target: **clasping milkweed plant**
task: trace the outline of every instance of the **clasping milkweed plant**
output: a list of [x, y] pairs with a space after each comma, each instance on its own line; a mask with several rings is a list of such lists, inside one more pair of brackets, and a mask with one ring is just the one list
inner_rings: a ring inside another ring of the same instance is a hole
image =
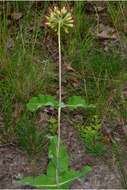
[[[70, 11], [69, 13], [65, 7], [64, 7], [60, 10], [59, 11], [58, 7], [54, 7], [53, 11], [51, 8], [49, 11], [49, 16], [46, 16], [47, 21], [46, 24], [48, 26], [56, 32], [57, 32], [58, 37], [58, 41], [59, 57], [59, 98], [58, 115], [58, 135], [57, 152], [57, 166], [59, 166], [59, 159], [60, 141], [60, 132], [61, 114], [61, 89], [62, 85], [61, 80], [62, 82], [61, 77], [62, 79], [61, 74], [62, 69], [61, 62], [61, 29], [62, 29], [67, 33], [68, 33], [68, 29], [69, 27], [73, 27], [73, 21]], [[56, 179], [58, 185], [59, 183], [59, 177], [58, 170], [56, 167]]]
[[31, 98], [27, 105], [28, 110], [32, 112], [37, 111], [39, 108], [47, 106], [51, 106], [57, 109], [58, 111], [58, 137], [55, 136], [49, 139], [51, 143], [49, 149], [49, 155], [50, 161], [47, 170], [47, 175], [38, 176], [33, 179], [32, 177], [27, 177], [21, 180], [22, 183], [29, 184], [37, 187], [38, 188], [59, 188], [68, 188], [68, 185], [74, 180], [85, 175], [85, 174], [91, 170], [90, 166], [86, 166], [79, 172], [69, 169], [68, 165], [68, 159], [67, 152], [65, 147], [61, 142], [61, 130], [60, 132], [61, 124], [61, 109], [65, 107], [67, 107], [71, 109], [75, 109], [79, 107], [86, 108], [84, 109], [93, 107], [93, 105], [88, 105], [84, 99], [83, 99], [79, 96], [75, 96], [69, 97], [69, 98], [66, 104], [62, 102], [61, 93], [62, 83], [62, 79], [61, 75], [62, 71], [61, 56], [61, 31], [63, 31], [68, 34], [70, 28], [74, 27], [73, 26], [73, 19], [71, 14], [64, 6], [61, 10], [57, 7], [52, 8], [54, 9], [49, 9], [49, 14], [46, 18], [46, 25], [56, 32], [58, 37], [58, 41], [59, 61], [59, 101], [55, 100], [53, 96], [47, 95], [39, 95], [36, 97]]

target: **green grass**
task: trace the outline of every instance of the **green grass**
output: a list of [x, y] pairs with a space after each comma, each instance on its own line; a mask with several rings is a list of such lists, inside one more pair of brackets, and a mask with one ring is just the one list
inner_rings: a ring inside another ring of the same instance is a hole
[[[4, 128], [1, 129], [1, 143], [12, 142], [16, 142], [17, 136], [20, 133], [16, 133], [15, 130], [16, 122], [20, 119], [21, 115], [16, 116], [20, 118], [14, 118], [15, 104], [22, 105], [24, 113], [26, 112], [26, 107], [25, 105], [31, 96], [41, 93], [45, 94], [48, 90], [49, 92], [54, 80], [54, 66], [53, 62], [47, 53], [44, 46], [43, 41], [43, 36], [45, 36], [45, 30], [41, 28], [41, 21], [45, 11], [48, 4], [43, 5], [43, 10], [41, 10], [41, 7], [36, 6], [36, 3], [30, 2], [8, 2], [4, 3], [1, 3], [1, 7], [3, 7], [3, 10], [1, 10], [0, 25], [1, 31], [0, 61], [0, 99], [1, 111], [3, 116]], [[21, 13], [22, 17], [18, 20], [16, 20], [11, 16], [13, 12]], [[27, 127], [27, 122], [23, 125]]]
[[[97, 108], [97, 111], [104, 113], [103, 110], [104, 106], [106, 108], [105, 111], [107, 110], [107, 102], [108, 98], [111, 94], [111, 89], [115, 89], [115, 88], [119, 90], [121, 84], [125, 83], [126, 73], [127, 69], [126, 64], [126, 57], [120, 52], [122, 51], [121, 46], [122, 39], [120, 39], [120, 44], [117, 49], [115, 45], [107, 51], [104, 51], [97, 38], [93, 33], [95, 29], [96, 23], [97, 25], [95, 14], [86, 14], [84, 10], [85, 10], [85, 2], [80, 3], [76, 2], [74, 5], [74, 9], [75, 21], [76, 26], [70, 35], [70, 41], [68, 38], [67, 45], [67, 49], [65, 49], [65, 55], [69, 61], [68, 61], [77, 71], [75, 75], [79, 79], [78, 89], [76, 86], [75, 88], [69, 84], [67, 86], [68, 92], [69, 90], [69, 95], [74, 94], [78, 94], [82, 95], [89, 101], [96, 104]], [[116, 6], [119, 11], [117, 17], [120, 15], [122, 10], [126, 8], [124, 2], [121, 10], [119, 3], [117, 4], [110, 2], [112, 3], [106, 3], [107, 18], [110, 26], [110, 22], [113, 22], [112, 18], [112, 14], [116, 13], [113, 7]], [[108, 13], [110, 8], [113, 8], [112, 12]], [[117, 29], [117, 33], [118, 31], [120, 29]]]
[[13, 95], [11, 89], [8, 88], [4, 86], [4, 83], [3, 86], [1, 84], [0, 91], [1, 96], [0, 99], [1, 97], [0, 105], [3, 118], [3, 124], [1, 129], [0, 127], [0, 139], [1, 139], [0, 141], [4, 143], [11, 142], [13, 141], [15, 137], [14, 133], [13, 122], [12, 116], [13, 108], [13, 103], [12, 105], [13, 99]]
[[37, 130], [37, 127], [34, 120], [35, 116], [31, 117], [30, 117], [28, 113], [26, 113], [17, 121], [15, 129], [16, 136], [17, 138], [18, 146], [27, 153], [30, 157], [34, 157], [38, 155], [44, 151], [44, 148], [48, 141], [47, 140], [46, 136], [48, 132], [48, 130]]
[[[6, 48], [9, 38], [11, 38], [9, 31], [7, 31], [3, 30], [2, 35], [2, 39], [6, 40], [5, 39], [5, 33], [6, 35], [7, 40], [2, 43], [1, 50], [1, 58], [2, 56], [1, 67], [2, 67], [1, 74], [5, 77], [7, 84], [7, 86], [10, 86], [13, 90], [14, 95], [17, 99], [28, 100], [31, 95], [31, 94], [35, 94], [41, 92], [39, 91], [44, 90], [43, 85], [44, 87], [45, 78], [46, 76], [47, 83], [53, 76], [53, 67], [50, 60], [45, 55], [44, 51], [40, 49], [41, 44], [37, 45], [37, 37], [38, 31], [37, 29], [35, 34], [28, 33], [26, 32], [29, 27], [30, 26], [26, 26], [26, 18], [24, 17], [25, 22], [24, 24], [23, 20], [19, 27], [21, 27], [25, 25], [26, 28], [23, 27], [23, 30], [20, 28], [18, 32], [16, 32], [14, 38], [11, 39], [14, 40], [14, 47], [10, 49], [10, 51]], [[34, 26], [36, 27], [36, 22]], [[4, 23], [6, 25], [5, 20]], [[48, 71], [47, 73], [47, 69], [48, 67]]]

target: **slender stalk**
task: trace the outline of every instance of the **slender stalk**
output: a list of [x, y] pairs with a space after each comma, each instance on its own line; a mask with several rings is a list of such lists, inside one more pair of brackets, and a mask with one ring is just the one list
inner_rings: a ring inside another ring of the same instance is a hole
[[59, 156], [60, 148], [61, 132], [60, 130], [61, 126], [61, 92], [62, 88], [61, 77], [62, 79], [61, 74], [61, 38], [60, 34], [61, 30], [60, 31], [61, 27], [61, 24], [59, 20], [58, 29], [58, 41], [59, 57], [59, 100], [58, 115], [58, 136], [57, 147], [57, 151], [56, 149], [57, 153], [57, 160], [56, 175], [56, 181], [58, 189], [59, 187], [59, 164], [60, 160]]

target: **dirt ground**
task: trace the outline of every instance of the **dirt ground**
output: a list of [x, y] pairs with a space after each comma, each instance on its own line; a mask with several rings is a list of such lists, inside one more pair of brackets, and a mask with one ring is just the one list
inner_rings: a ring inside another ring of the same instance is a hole
[[[77, 170], [81, 169], [84, 165], [88, 164], [92, 166], [92, 172], [88, 174], [86, 178], [81, 180], [75, 181], [73, 183], [70, 188], [71, 189], [120, 189], [122, 188], [120, 179], [120, 175], [113, 159], [112, 158], [107, 161], [106, 158], [101, 159], [97, 159], [87, 154], [86, 154], [84, 146], [79, 137], [76, 130], [65, 122], [63, 122], [62, 125], [62, 138], [63, 140], [66, 144], [68, 149], [70, 161], [70, 166], [75, 169]], [[38, 160], [36, 162], [29, 159], [26, 154], [13, 145], [1, 145], [0, 148], [0, 188], [3, 189], [32, 189], [35, 187], [25, 186], [17, 183], [16, 179], [20, 179], [24, 176], [34, 175], [38, 175], [42, 173], [46, 170], [47, 164], [47, 153], [43, 153], [42, 157]]]

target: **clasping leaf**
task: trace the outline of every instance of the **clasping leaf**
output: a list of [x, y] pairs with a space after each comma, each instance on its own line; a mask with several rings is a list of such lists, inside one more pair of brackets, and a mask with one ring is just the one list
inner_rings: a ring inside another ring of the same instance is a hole
[[55, 98], [49, 95], [39, 95], [39, 96], [31, 98], [27, 104], [27, 109], [32, 112], [37, 111], [39, 108], [47, 106], [50, 106], [55, 108], [58, 107], [58, 102], [54, 99]]
[[85, 100], [86, 99], [81, 98], [83, 97], [77, 96], [73, 96], [69, 98], [67, 103], [67, 107], [69, 107], [71, 109], [75, 109], [79, 107], [85, 108], [86, 109], [91, 108], [95, 108], [95, 106], [91, 104], [87, 104]]

